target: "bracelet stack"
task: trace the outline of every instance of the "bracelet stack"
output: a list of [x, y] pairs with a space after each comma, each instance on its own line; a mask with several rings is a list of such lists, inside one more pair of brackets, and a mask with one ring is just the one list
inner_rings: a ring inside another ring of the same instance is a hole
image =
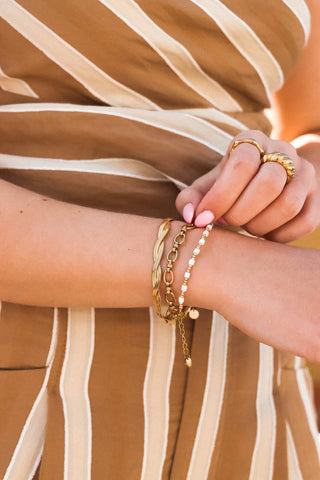
[[[185, 295], [188, 289], [188, 282], [190, 278], [192, 269], [200, 252], [201, 247], [205, 244], [206, 240], [213, 228], [213, 223], [207, 225], [198, 243], [194, 249], [184, 274], [184, 280], [180, 289], [180, 294], [177, 303], [172, 287], [174, 280], [173, 266], [178, 258], [178, 249], [184, 242], [188, 231], [195, 228], [195, 224], [187, 224], [183, 225], [179, 233], [175, 236], [173, 245], [167, 254], [167, 267], [162, 276], [160, 263], [163, 255], [164, 247], [164, 240], [170, 228], [171, 218], [167, 218], [162, 221], [159, 228], [157, 241], [154, 247], [154, 263], [152, 273], [153, 296], [154, 306], [159, 317], [163, 319], [172, 326], [178, 325], [180, 335], [182, 340], [182, 348], [186, 366], [191, 367], [192, 363], [185, 333], [184, 321], [187, 316], [196, 320], [199, 316], [198, 310], [194, 307], [184, 305], [185, 301]], [[162, 315], [160, 289], [161, 277], [165, 286], [165, 300], [168, 305], [166, 313]]]

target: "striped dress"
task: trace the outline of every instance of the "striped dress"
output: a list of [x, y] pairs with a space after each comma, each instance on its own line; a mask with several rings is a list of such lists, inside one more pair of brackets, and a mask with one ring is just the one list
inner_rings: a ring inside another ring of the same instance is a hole
[[[272, 93], [281, 87], [307, 40], [310, 26], [309, 11], [302, 0], [0, 0], [0, 177], [6, 180], [52, 198], [94, 208], [163, 218], [170, 215], [179, 218], [173, 204], [178, 192], [218, 163], [235, 133], [252, 127], [270, 133], [270, 125], [262, 111], [269, 106]], [[279, 352], [246, 336], [215, 312], [202, 309], [200, 319], [186, 323], [187, 340], [192, 344], [193, 367], [188, 371], [183, 364], [178, 334], [157, 317], [153, 308], [120, 309], [38, 307], [2, 302], [0, 321], [0, 478], [7, 480], [315, 480], [320, 478], [318, 439], [309, 373], [302, 359]]]

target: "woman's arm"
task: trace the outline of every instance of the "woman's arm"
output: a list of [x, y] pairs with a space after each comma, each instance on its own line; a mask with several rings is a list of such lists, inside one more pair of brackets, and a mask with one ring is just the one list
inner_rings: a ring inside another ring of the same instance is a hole
[[[161, 220], [157, 219], [102, 211], [54, 200], [0, 180], [0, 209], [1, 229], [0, 268], [0, 298], [5, 301], [42, 306], [52, 306], [139, 307], [152, 305], [151, 277], [153, 248]], [[320, 361], [319, 283], [320, 261], [320, 252], [291, 247], [247, 237], [218, 229], [212, 233], [198, 258], [190, 279], [186, 301], [190, 304], [209, 309], [216, 309], [235, 325], [256, 339], [315, 361]], [[175, 274], [174, 290], [177, 295], [187, 263], [203, 229], [189, 231], [174, 268]], [[174, 236], [180, 229], [182, 222], [174, 221], [165, 243], [167, 251], [171, 248]]]

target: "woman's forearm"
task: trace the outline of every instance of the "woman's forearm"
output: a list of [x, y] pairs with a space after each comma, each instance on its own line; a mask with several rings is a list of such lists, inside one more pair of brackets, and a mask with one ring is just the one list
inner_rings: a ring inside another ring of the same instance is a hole
[[152, 246], [156, 239], [157, 227], [162, 220], [131, 215], [113, 213], [59, 201], [43, 196], [0, 179], [0, 213], [1, 229], [0, 268], [0, 299], [11, 302], [42, 306], [85, 306], [108, 307], [132, 307], [152, 305], [152, 291], [150, 277], [152, 266]]
[[[0, 212], [1, 226], [0, 271], [0, 297], [3, 301], [42, 306], [84, 306], [128, 308], [152, 305], [151, 273], [153, 249], [161, 219], [107, 212], [57, 201], [29, 191], [1, 180]], [[302, 249], [251, 238], [216, 228], [210, 235], [193, 269], [186, 298], [187, 304], [218, 311], [239, 328], [258, 340], [301, 355], [312, 356], [320, 344], [318, 330], [320, 301], [319, 290], [320, 252]], [[201, 234], [202, 228], [189, 231], [185, 242], [180, 248], [179, 257], [174, 267], [175, 278], [174, 289], [177, 296], [188, 261]], [[184, 222], [174, 221], [165, 242], [165, 254], [173, 243], [173, 238]], [[165, 268], [165, 256], [161, 264]], [[312, 354], [306, 355], [306, 348]]]

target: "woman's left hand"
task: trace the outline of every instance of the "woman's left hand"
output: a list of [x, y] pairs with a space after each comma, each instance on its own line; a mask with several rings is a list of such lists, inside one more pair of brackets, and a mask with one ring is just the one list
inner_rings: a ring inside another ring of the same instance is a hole
[[[209, 223], [214, 219], [227, 224], [241, 226], [251, 234], [271, 240], [286, 243], [295, 240], [312, 232], [320, 223], [320, 179], [312, 163], [300, 157], [294, 147], [287, 142], [271, 139], [260, 131], [253, 130], [242, 132], [234, 138], [220, 164], [204, 175], [195, 180], [190, 186], [181, 191], [176, 200], [176, 206], [187, 222], [195, 221], [196, 226], [201, 227]], [[261, 157], [257, 147], [249, 143], [241, 143], [231, 152], [235, 140], [254, 139], [262, 148], [266, 154], [276, 152], [284, 153], [293, 161], [295, 172], [293, 179], [287, 183], [287, 173], [285, 168], [277, 162], [268, 162], [261, 165]]]

